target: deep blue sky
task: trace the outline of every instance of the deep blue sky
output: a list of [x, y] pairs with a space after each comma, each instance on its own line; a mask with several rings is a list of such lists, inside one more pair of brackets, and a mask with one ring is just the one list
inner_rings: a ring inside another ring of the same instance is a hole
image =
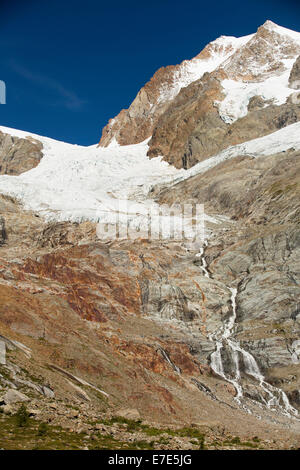
[[7, 105], [0, 105], [0, 124], [74, 143], [88, 145], [98, 142], [102, 127], [123, 108], [127, 108], [140, 88], [154, 73], [161, 66], [178, 63], [194, 56], [210, 41], [221, 35], [243, 36], [254, 32], [267, 18], [288, 28], [300, 31], [300, 0], [159, 0], [141, 1], [51, 0], [0, 1], [0, 79], [7, 83]]

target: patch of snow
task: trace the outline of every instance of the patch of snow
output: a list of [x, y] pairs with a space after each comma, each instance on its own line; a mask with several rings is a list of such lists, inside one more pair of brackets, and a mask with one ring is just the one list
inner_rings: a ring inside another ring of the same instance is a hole
[[287, 36], [294, 41], [298, 42], [300, 45], [300, 33], [286, 28], [278, 25], [273, 22], [269, 20], [268, 19], [263, 26], [267, 29], [271, 31], [273, 31], [284, 36]]
[[220, 116], [223, 121], [230, 124], [247, 115], [248, 111], [248, 105], [251, 98], [255, 96], [261, 96], [266, 101], [271, 100], [276, 105], [284, 104], [289, 96], [296, 91], [293, 89], [289, 88], [289, 79], [292, 68], [294, 64], [294, 59], [287, 59], [282, 61], [284, 63], [285, 69], [284, 73], [267, 78], [265, 81], [255, 82], [245, 82], [230, 80], [227, 79], [222, 81], [223, 93], [226, 95], [223, 101], [215, 103], [218, 108]]

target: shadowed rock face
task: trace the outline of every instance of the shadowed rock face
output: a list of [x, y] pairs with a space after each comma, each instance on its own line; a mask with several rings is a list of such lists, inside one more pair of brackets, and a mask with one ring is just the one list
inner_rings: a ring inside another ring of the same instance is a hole
[[221, 99], [222, 95], [220, 83], [219, 79], [207, 74], [203, 79], [193, 83], [188, 87], [182, 90], [170, 105], [166, 112], [160, 118], [153, 132], [153, 135], [149, 143], [149, 149], [148, 154], [151, 158], [160, 155], [164, 155], [164, 159], [179, 168], [188, 168], [194, 165], [198, 160], [192, 154], [191, 146], [187, 142], [191, 134], [191, 130], [197, 127], [204, 131], [197, 136], [199, 144], [203, 149], [203, 157], [217, 153], [219, 147], [219, 143], [223, 138], [226, 133], [226, 125], [221, 119], [216, 108], [213, 105], [214, 102]]
[[42, 151], [43, 145], [38, 141], [32, 138], [24, 139], [19, 138], [0, 132], [0, 174], [18, 175], [37, 166], [43, 156]]
[[268, 224], [287, 224], [292, 223], [299, 224], [300, 220], [299, 205], [299, 182], [300, 176], [299, 151], [290, 151], [255, 159], [250, 156], [244, 156], [223, 162], [203, 174], [195, 176], [172, 186], [172, 188], [158, 189], [154, 196], [159, 202], [171, 204], [175, 201], [195, 201], [203, 203], [208, 213], [224, 214], [234, 220], [246, 220], [248, 225], [258, 226]]
[[0, 246], [5, 242], [6, 238], [5, 220], [3, 217], [0, 217]]
[[291, 87], [296, 89], [300, 89], [300, 56], [299, 56], [294, 65], [289, 79], [289, 83]]

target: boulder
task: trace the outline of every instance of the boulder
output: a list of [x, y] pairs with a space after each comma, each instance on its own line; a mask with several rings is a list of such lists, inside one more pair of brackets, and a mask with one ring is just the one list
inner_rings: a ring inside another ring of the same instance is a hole
[[9, 389], [2, 398], [2, 403], [3, 401], [5, 405], [9, 405], [14, 403], [23, 402], [27, 402], [31, 400], [24, 394], [16, 390], [10, 389]]
[[137, 409], [125, 408], [124, 409], [120, 409], [116, 414], [117, 414], [117, 416], [132, 420], [139, 420], [141, 417], [139, 412]]
[[43, 147], [42, 143], [39, 141], [30, 137], [24, 139], [16, 137], [0, 132], [0, 174], [18, 175], [35, 167], [38, 165], [43, 155], [42, 151]]
[[4, 414], [9, 415], [11, 415], [13, 413], [13, 409], [12, 406], [7, 404], [8, 405], [2, 405], [0, 408]]
[[0, 341], [0, 364], [2, 365], [6, 365], [6, 346], [4, 341]]
[[43, 386], [42, 389], [43, 393], [46, 398], [54, 398], [55, 394], [49, 387]]

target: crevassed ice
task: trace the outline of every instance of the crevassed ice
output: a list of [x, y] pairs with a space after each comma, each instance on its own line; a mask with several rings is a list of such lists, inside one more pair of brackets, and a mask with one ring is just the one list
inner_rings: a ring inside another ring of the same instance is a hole
[[149, 196], [150, 190], [157, 184], [169, 186], [195, 175], [204, 173], [223, 161], [242, 155], [250, 155], [255, 158], [287, 151], [291, 149], [300, 150], [300, 121], [267, 136], [231, 147], [187, 170], [178, 170], [165, 162], [159, 157], [152, 159], [147, 158], [147, 141], [140, 144], [125, 146], [112, 146], [105, 148], [97, 148], [97, 146], [83, 147], [69, 144], [21, 131], [0, 127], [1, 131], [23, 138], [29, 135], [41, 141], [44, 146], [44, 156], [37, 167], [19, 176], [0, 175], [0, 192], [16, 198], [24, 203], [24, 208], [38, 212], [47, 219], [78, 221], [85, 220], [98, 220], [97, 214], [100, 209], [109, 218], [109, 214], [117, 210], [121, 199], [129, 202], [129, 210], [132, 215], [157, 206]]
[[[18, 176], [0, 176], [0, 191], [22, 201], [25, 208], [42, 213], [48, 219], [79, 221], [83, 219], [88, 220], [96, 220], [96, 214], [100, 207], [108, 213], [117, 209], [119, 199], [131, 201], [132, 213], [141, 209], [152, 186], [158, 183], [166, 183], [185, 171], [176, 169], [160, 158], [150, 159], [146, 156], [148, 147], [146, 141], [136, 145], [122, 146], [112, 145], [107, 148], [93, 146], [85, 147], [57, 141], [25, 132], [7, 128], [0, 127], [1, 131], [20, 138], [32, 137], [37, 139], [43, 143], [43, 157], [38, 166]], [[148, 204], [153, 204], [149, 199]]]
[[[171, 184], [175, 177], [184, 174], [185, 170], [178, 170], [160, 158], [148, 159], [147, 154], [148, 146], [146, 141], [137, 145], [120, 146], [115, 143], [106, 148], [94, 146], [86, 147], [64, 143], [30, 134], [43, 143], [43, 157], [38, 166], [18, 176], [0, 175], [0, 192], [11, 196], [21, 201], [25, 209], [40, 213], [46, 220], [69, 221], [80, 222], [86, 220], [102, 223], [98, 228], [103, 228], [101, 234], [104, 238], [105, 223], [114, 226], [121, 224], [123, 237], [127, 237], [127, 226], [131, 236], [145, 236], [151, 223], [151, 237], [159, 238], [159, 233], [165, 239], [181, 237], [182, 229], [189, 240], [202, 233], [203, 221], [202, 212], [197, 222], [197, 228], [193, 227], [191, 214], [184, 217], [165, 214], [160, 206], [148, 196], [150, 191], [155, 184]], [[22, 138], [28, 137], [28, 133], [0, 127], [3, 132]], [[107, 236], [117, 236], [113, 229]], [[216, 223], [215, 219], [207, 216], [210, 221]]]

